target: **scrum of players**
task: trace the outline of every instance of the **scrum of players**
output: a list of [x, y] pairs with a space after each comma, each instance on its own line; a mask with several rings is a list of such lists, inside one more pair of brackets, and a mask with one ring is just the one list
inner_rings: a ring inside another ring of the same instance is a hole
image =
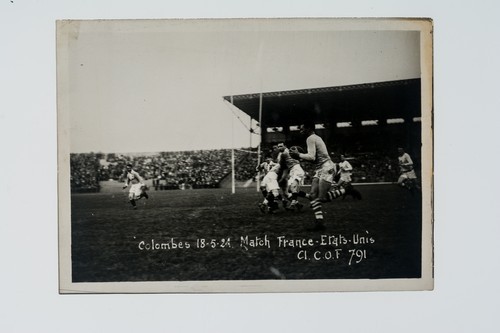
[[[307, 153], [297, 146], [289, 148], [282, 142], [272, 148], [276, 157], [274, 161], [271, 157], [257, 167], [257, 171], [264, 172], [265, 176], [262, 180], [261, 189], [264, 199], [259, 205], [260, 210], [265, 213], [273, 213], [279, 209], [279, 201], [285, 210], [294, 211], [300, 211], [304, 205], [298, 201], [298, 198], [305, 198], [309, 200], [315, 216], [314, 230], [320, 230], [324, 229], [323, 220], [322, 203], [330, 201], [338, 197], [344, 197], [349, 194], [355, 199], [362, 200], [361, 193], [352, 186], [351, 179], [352, 167], [342, 154], [340, 163], [336, 164], [332, 162], [324, 142], [314, 131], [314, 124], [311, 122], [303, 124], [300, 128], [301, 133], [306, 137]], [[301, 166], [301, 161], [307, 161], [315, 165], [315, 173], [313, 177], [310, 194], [300, 190], [305, 174]]]
[[263, 202], [258, 205], [262, 212], [274, 213], [279, 207], [280, 201], [284, 209], [292, 211], [300, 211], [304, 205], [298, 201], [298, 197], [307, 197], [307, 193], [300, 191], [300, 187], [303, 183], [305, 173], [298, 160], [291, 157], [289, 150], [283, 142], [273, 146], [273, 154], [277, 156], [274, 161], [272, 157], [265, 158], [267, 159], [257, 167], [256, 171], [265, 173], [260, 185], [260, 189], [264, 198]]
[[[311, 121], [306, 121], [300, 127], [300, 132], [306, 139], [307, 151], [303, 151], [300, 147], [294, 146], [288, 149], [283, 142], [272, 148], [278, 154], [275, 161], [270, 158], [256, 168], [257, 170], [266, 172], [261, 185], [261, 190], [265, 200], [259, 206], [262, 212], [274, 213], [279, 207], [278, 201], [283, 201], [283, 207], [288, 210], [299, 211], [303, 205], [296, 200], [300, 197], [308, 199], [315, 218], [313, 227], [307, 229], [314, 230], [325, 230], [322, 205], [340, 197], [344, 198], [349, 195], [358, 200], [362, 199], [361, 193], [353, 187], [351, 176], [353, 168], [344, 155], [340, 155], [340, 162], [337, 164], [332, 161], [324, 141], [315, 132], [315, 124]], [[402, 148], [398, 148], [398, 159], [400, 170], [400, 176], [397, 183], [402, 187], [414, 191], [420, 189], [410, 156]], [[313, 164], [314, 170], [310, 192], [306, 193], [300, 190], [305, 174], [300, 164], [303, 161]]]

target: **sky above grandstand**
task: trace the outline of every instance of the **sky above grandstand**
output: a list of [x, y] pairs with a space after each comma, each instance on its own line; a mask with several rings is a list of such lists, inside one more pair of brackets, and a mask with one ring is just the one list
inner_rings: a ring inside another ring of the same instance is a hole
[[250, 121], [248, 116], [223, 101], [222, 96], [323, 87], [416, 78], [420, 77], [420, 41], [418, 32], [381, 29], [380, 25], [362, 26], [338, 26], [325, 21], [314, 24], [302, 21], [292, 25], [286, 20], [270, 22], [200, 21], [88, 21], [70, 24], [65, 28], [69, 36], [67, 44], [62, 46], [67, 52], [63, 65], [68, 75], [58, 80], [67, 86], [71, 152], [149, 152], [248, 147], [258, 145], [258, 136], [249, 134]]

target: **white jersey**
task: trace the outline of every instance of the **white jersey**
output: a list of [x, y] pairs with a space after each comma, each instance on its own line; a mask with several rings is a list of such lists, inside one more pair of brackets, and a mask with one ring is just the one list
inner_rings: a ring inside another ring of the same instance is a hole
[[140, 184], [144, 183], [144, 179], [134, 170], [129, 171], [131, 172], [127, 171], [126, 178], [126, 184], [124, 185], [128, 186], [130, 183], [135, 184]]
[[280, 168], [280, 167], [279, 163], [276, 163], [271, 161], [269, 162], [264, 162], [260, 165], [260, 169], [266, 174], [270, 172], [273, 172], [278, 173]]
[[265, 172], [265, 176], [263, 178], [260, 186], [266, 188], [266, 190], [270, 192], [275, 190], [279, 190], [278, 177], [278, 173], [280, 168], [280, 164], [271, 161], [269, 162], [265, 162], [260, 165], [260, 169]]
[[129, 190], [129, 198], [130, 200], [135, 199], [140, 199], [142, 196], [144, 189], [144, 180], [139, 174], [139, 173], [134, 170], [131, 170], [126, 172], [126, 176], [125, 187], [127, 187], [131, 184], [132, 184]]
[[409, 172], [413, 170], [413, 163], [411, 158], [408, 153], [404, 153], [403, 155], [398, 157], [399, 164], [401, 173]]
[[351, 171], [353, 170], [352, 165], [346, 160], [343, 161], [339, 163], [340, 173], [342, 175], [351, 175]]
[[350, 183], [351, 183], [352, 179], [351, 178], [351, 172], [353, 168], [352, 167], [350, 163], [346, 160], [344, 160], [338, 164], [340, 170], [339, 171], [340, 176], [339, 183], [337, 184]]

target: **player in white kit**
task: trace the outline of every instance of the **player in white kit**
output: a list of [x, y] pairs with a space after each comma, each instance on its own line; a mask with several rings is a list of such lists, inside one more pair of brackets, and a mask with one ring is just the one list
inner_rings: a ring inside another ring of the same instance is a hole
[[130, 188], [128, 197], [133, 209], [137, 209], [136, 201], [144, 197], [144, 198], [148, 199], [149, 197], [146, 191], [146, 186], [143, 178], [139, 174], [139, 173], [134, 170], [131, 164], [127, 164], [126, 169], [125, 175], [126, 179], [123, 189], [127, 188], [131, 184], [132, 184]]
[[[338, 164], [338, 169], [337, 175], [340, 177], [336, 185], [337, 187], [350, 188], [350, 193], [354, 199], [362, 200], [361, 193], [353, 187], [352, 183], [352, 179], [351, 177], [353, 168], [351, 164], [347, 160], [344, 155], [340, 155], [340, 161]], [[344, 193], [343, 197], [344, 199], [346, 195]]]
[[282, 177], [286, 179], [286, 183], [285, 196], [288, 191], [291, 201], [290, 205], [286, 208], [289, 210], [299, 210], [303, 207], [298, 201], [300, 186], [302, 185], [305, 175], [305, 173], [298, 160], [291, 157], [289, 150], [284, 143], [278, 143], [278, 150], [280, 151], [279, 160], [278, 162], [280, 163], [282, 167], [286, 168], [287, 172], [283, 172], [283, 176]]
[[337, 183], [338, 186], [342, 186], [342, 185], [347, 183], [351, 183], [352, 179], [351, 178], [352, 171], [353, 169], [351, 164], [346, 160], [344, 155], [340, 155], [340, 160], [341, 160], [338, 165], [339, 166], [339, 170], [340, 178], [338, 182]]
[[416, 188], [420, 188], [417, 182], [417, 177], [413, 166], [413, 162], [409, 154], [405, 152], [403, 148], [398, 148], [398, 162], [400, 169], [400, 175], [398, 181], [398, 185], [408, 189], [411, 191]]
[[281, 200], [281, 196], [279, 191], [280, 187], [278, 183], [278, 175], [280, 171], [280, 164], [273, 162], [272, 158], [267, 158], [265, 162], [261, 163], [257, 168], [257, 170], [266, 173], [260, 185], [260, 189], [264, 197], [264, 201], [259, 204], [259, 209], [260, 208], [262, 212], [267, 212], [271, 213], [277, 209], [278, 209], [278, 204], [275, 200]]

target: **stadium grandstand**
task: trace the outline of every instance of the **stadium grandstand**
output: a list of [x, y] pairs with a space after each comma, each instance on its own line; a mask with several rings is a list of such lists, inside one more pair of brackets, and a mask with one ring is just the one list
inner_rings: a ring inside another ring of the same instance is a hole
[[299, 126], [304, 120], [313, 119], [316, 124], [316, 132], [326, 142], [334, 162], [340, 154], [344, 154], [354, 167], [353, 182], [393, 182], [398, 178], [397, 147], [403, 147], [413, 157], [417, 169], [421, 156], [421, 79], [410, 79], [331, 87], [311, 88], [299, 90], [246, 94], [222, 97], [256, 121], [260, 125], [262, 158], [273, 144], [284, 141], [290, 146], [294, 145], [305, 146], [305, 141], [299, 132]]

